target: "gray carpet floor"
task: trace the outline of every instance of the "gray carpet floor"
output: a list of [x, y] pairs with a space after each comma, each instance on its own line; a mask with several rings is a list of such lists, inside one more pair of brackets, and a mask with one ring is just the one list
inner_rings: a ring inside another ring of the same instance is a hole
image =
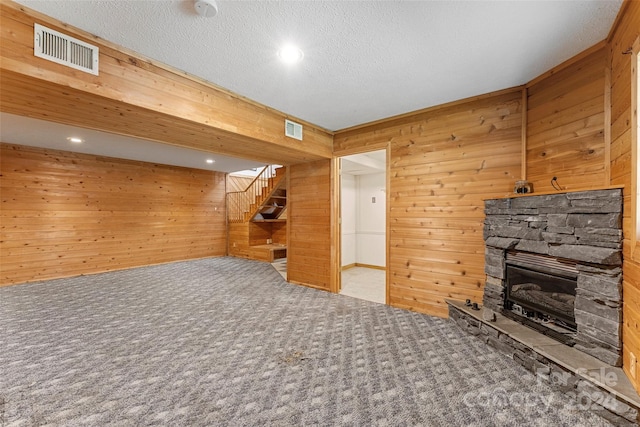
[[0, 288], [0, 426], [106, 426], [511, 426], [609, 426], [607, 422], [540, 382], [514, 361], [496, 352], [478, 339], [463, 333], [454, 322], [286, 283], [270, 264], [224, 257], [168, 264], [124, 271]]

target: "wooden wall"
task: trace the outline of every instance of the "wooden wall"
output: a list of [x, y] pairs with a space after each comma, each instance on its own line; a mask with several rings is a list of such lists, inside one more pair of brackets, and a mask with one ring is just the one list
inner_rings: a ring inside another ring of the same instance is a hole
[[623, 253], [624, 260], [623, 269], [623, 293], [624, 297], [623, 316], [623, 367], [636, 389], [640, 392], [640, 377], [633, 378], [629, 371], [629, 356], [631, 351], [640, 359], [640, 248], [636, 248], [635, 253], [632, 254], [633, 239], [631, 237], [633, 233], [632, 220], [638, 213], [631, 202], [632, 174], [632, 143], [636, 144], [636, 150], [640, 150], [637, 142], [632, 142], [631, 131], [631, 63], [632, 55], [622, 53], [628, 50], [640, 35], [640, 1], [625, 1], [617, 22], [610, 34], [608, 47], [611, 63], [611, 184], [624, 184]]
[[273, 243], [282, 244], [287, 244], [287, 222], [280, 222], [278, 223], [272, 223], [272, 232], [271, 236]]
[[239, 176], [227, 175], [227, 192], [245, 191], [249, 185], [253, 182], [254, 178], [250, 177]]
[[484, 199], [503, 196], [512, 192], [514, 181], [520, 178], [522, 151], [521, 136], [522, 132], [521, 89], [515, 89], [463, 101], [386, 121], [337, 133], [335, 137], [335, 155], [351, 154], [358, 151], [383, 148], [390, 144], [390, 236], [388, 273], [390, 277], [389, 301], [391, 305], [440, 316], [448, 315], [444, 298], [481, 300], [484, 283], [484, 243], [482, 234], [484, 215]]
[[243, 258], [249, 258], [249, 223], [244, 222], [240, 223], [234, 223], [228, 222], [228, 254], [232, 256]]
[[331, 169], [331, 161], [326, 160], [290, 166], [288, 182], [288, 243], [287, 263], [288, 281], [327, 290], [331, 289]]
[[250, 246], [267, 244], [267, 240], [272, 238], [272, 223], [248, 222], [249, 230], [249, 244]]
[[526, 154], [526, 176], [536, 192], [555, 191], [551, 184], [551, 179], [556, 176], [557, 182], [563, 189], [570, 190], [578, 188], [609, 186], [609, 180], [605, 146], [605, 84], [606, 52], [605, 43], [600, 43], [597, 48], [581, 55], [562, 68], [544, 75], [527, 85], [528, 96]]
[[0, 214], [0, 285], [4, 285], [129, 268], [138, 266], [226, 254], [225, 174], [168, 166], [5, 144], [0, 144], [0, 191], [2, 195]]

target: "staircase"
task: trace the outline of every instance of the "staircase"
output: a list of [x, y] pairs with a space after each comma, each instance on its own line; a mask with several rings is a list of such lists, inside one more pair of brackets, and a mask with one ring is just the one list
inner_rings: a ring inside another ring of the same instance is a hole
[[287, 197], [286, 196], [286, 168], [282, 167], [266, 166], [261, 172], [244, 191], [232, 192], [227, 193], [227, 203], [228, 221], [233, 223], [253, 221], [271, 221], [280, 220], [280, 218], [286, 210]]
[[280, 183], [280, 185], [273, 190], [260, 205], [257, 205], [257, 211], [251, 219], [251, 221], [256, 222], [286, 221], [286, 205], [287, 203], [286, 188], [282, 188], [284, 183]]
[[286, 182], [286, 168], [282, 167], [266, 166], [244, 191], [227, 192], [227, 207], [229, 239], [229, 255], [258, 260], [272, 262], [276, 259], [286, 257], [286, 213], [287, 205]]

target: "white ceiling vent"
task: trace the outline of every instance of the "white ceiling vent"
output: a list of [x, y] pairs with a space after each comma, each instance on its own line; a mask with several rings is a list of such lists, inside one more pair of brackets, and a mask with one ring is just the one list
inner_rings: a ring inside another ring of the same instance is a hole
[[303, 139], [303, 127], [301, 124], [290, 121], [285, 119], [285, 135], [289, 137], [301, 140]]
[[35, 56], [42, 58], [79, 70], [96, 75], [98, 75], [98, 68], [99, 48], [67, 35], [45, 27], [36, 23], [34, 26], [34, 52]]

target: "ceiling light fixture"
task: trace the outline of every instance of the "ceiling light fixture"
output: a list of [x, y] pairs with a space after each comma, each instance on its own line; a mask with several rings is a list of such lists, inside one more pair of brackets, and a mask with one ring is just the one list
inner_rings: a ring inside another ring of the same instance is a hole
[[207, 158], [206, 163], [211, 164], [215, 163], [215, 160], [211, 159], [208, 159]]
[[80, 144], [78, 143], [83, 143], [84, 141], [83, 139], [76, 137], [68, 137], [67, 140], [73, 143]]
[[195, 10], [197, 14], [203, 17], [214, 17], [218, 12], [218, 8], [217, 4], [215, 0], [197, 0], [194, 5]]
[[283, 62], [287, 64], [294, 64], [299, 62], [303, 60], [304, 55], [301, 49], [293, 45], [286, 45], [278, 51], [278, 55]]

